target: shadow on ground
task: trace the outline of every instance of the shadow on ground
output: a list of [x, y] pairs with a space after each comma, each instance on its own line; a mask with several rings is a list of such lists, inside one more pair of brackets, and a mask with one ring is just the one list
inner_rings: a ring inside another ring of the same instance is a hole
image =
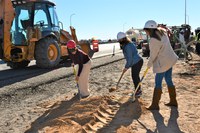
[[58, 69], [64, 67], [71, 67], [71, 61], [69, 60], [70, 61], [63, 62], [58, 66], [54, 68], [49, 69], [45, 69], [39, 68], [35, 65], [31, 66], [21, 69], [14, 69], [4, 70], [0, 71], [0, 88], [5, 86], [9, 85], [29, 79], [33, 77], [37, 76], [50, 72], [50, 71]]

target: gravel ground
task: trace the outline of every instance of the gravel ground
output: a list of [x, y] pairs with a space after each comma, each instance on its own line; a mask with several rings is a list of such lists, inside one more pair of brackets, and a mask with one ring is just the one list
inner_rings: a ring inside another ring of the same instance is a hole
[[[200, 100], [199, 96], [200, 92], [200, 67], [199, 58], [196, 60], [188, 64], [180, 61], [175, 65], [173, 74], [174, 80], [177, 90], [177, 99], [179, 104], [178, 108], [171, 108], [164, 106], [164, 103], [168, 102], [169, 98], [165, 82], [163, 85], [163, 92], [160, 104], [160, 111], [149, 111], [145, 108], [151, 103], [154, 84], [154, 75], [151, 70], [148, 73], [142, 84], [143, 94], [141, 98], [132, 103], [130, 99], [130, 95], [132, 91], [133, 86], [130, 75], [130, 70], [124, 75], [119, 85], [119, 90], [109, 93], [110, 88], [115, 87], [124, 65], [123, 54], [118, 54], [113, 57], [108, 56], [96, 59], [93, 60], [93, 65], [90, 75], [90, 85], [91, 95], [88, 99], [79, 100], [75, 94], [77, 91], [76, 85], [71, 67], [61, 67], [51, 70], [43, 70], [36, 68], [29, 68], [29, 74], [20, 76], [5, 82], [3, 79], [10, 79], [8, 78], [1, 78], [0, 83], [4, 83], [0, 89], [0, 98], [1, 102], [0, 107], [0, 132], [3, 133], [56, 133], [78, 133], [92, 132], [109, 133], [113, 132], [122, 133], [134, 133], [138, 132], [143, 133], [159, 132], [164, 133], [179, 133], [183, 132], [188, 133], [197, 133], [200, 129]], [[146, 68], [147, 59], [144, 58], [144, 65], [141, 72], [141, 76]], [[15, 75], [19, 75], [18, 71], [16, 71]]]
[[[40, 108], [37, 106], [46, 101], [52, 101], [53, 103], [59, 99], [59, 100], [74, 96], [74, 93], [77, 92], [75, 84], [74, 79], [73, 71], [71, 67], [60, 67], [55, 69], [49, 70], [45, 70], [33, 67], [27, 69], [28, 73], [21, 70], [15, 70], [14, 76], [18, 78], [14, 78], [11, 71], [11, 74], [4, 76], [7, 78], [1, 78], [0, 82], [3, 87], [0, 88], [0, 102], [1, 100], [0, 109], [0, 114], [1, 118], [0, 125], [0, 133], [10, 133], [12, 132], [17, 133], [24, 132], [31, 123], [43, 113], [44, 113], [45, 109]], [[91, 78], [96, 77], [100, 78], [101, 67], [123, 59], [122, 54], [118, 54], [113, 57], [107, 56], [100, 58], [94, 59], [92, 65]], [[91, 84], [97, 84], [101, 84], [92, 80], [91, 79]], [[109, 65], [111, 68], [108, 68], [112, 70], [112, 66], [113, 65]], [[33, 110], [37, 110], [37, 113], [33, 111]], [[66, 66], [64, 64], [60, 66]], [[13, 78], [9, 79], [9, 76]], [[93, 85], [91, 85], [92, 89]], [[92, 92], [96, 90], [92, 90]], [[98, 88], [95, 89], [98, 90]]]

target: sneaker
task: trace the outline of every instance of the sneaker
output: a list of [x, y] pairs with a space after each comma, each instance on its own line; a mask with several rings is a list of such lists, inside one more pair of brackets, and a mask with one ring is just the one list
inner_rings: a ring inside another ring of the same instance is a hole
[[142, 95], [142, 91], [140, 90], [138, 90], [135, 95], [136, 97], [140, 97]]

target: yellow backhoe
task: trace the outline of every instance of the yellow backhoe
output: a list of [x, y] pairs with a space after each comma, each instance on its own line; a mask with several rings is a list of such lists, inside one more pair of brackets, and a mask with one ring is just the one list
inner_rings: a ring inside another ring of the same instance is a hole
[[37, 67], [46, 68], [51, 68], [57, 66], [62, 59], [68, 56], [68, 54], [66, 45], [67, 41], [72, 39], [76, 41], [76, 42], [85, 52], [91, 56], [93, 55], [93, 51], [90, 47], [90, 43], [88, 42], [81, 43], [77, 40], [75, 29], [70, 26], [71, 34], [62, 28], [62, 24], [58, 19], [55, 9], [55, 5], [53, 2], [46, 0], [0, 0], [0, 59], [7, 63], [7, 65], [14, 69], [27, 67], [31, 60], [36, 60]]

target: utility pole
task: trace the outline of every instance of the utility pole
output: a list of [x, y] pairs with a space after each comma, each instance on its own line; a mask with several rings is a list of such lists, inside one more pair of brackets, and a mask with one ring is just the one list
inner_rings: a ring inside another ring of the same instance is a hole
[[185, 1], [185, 25], [186, 23], [186, 15], [187, 17], [186, 8], [187, 7], [186, 4], [187, 4], [186, 1], [186, 0]]

